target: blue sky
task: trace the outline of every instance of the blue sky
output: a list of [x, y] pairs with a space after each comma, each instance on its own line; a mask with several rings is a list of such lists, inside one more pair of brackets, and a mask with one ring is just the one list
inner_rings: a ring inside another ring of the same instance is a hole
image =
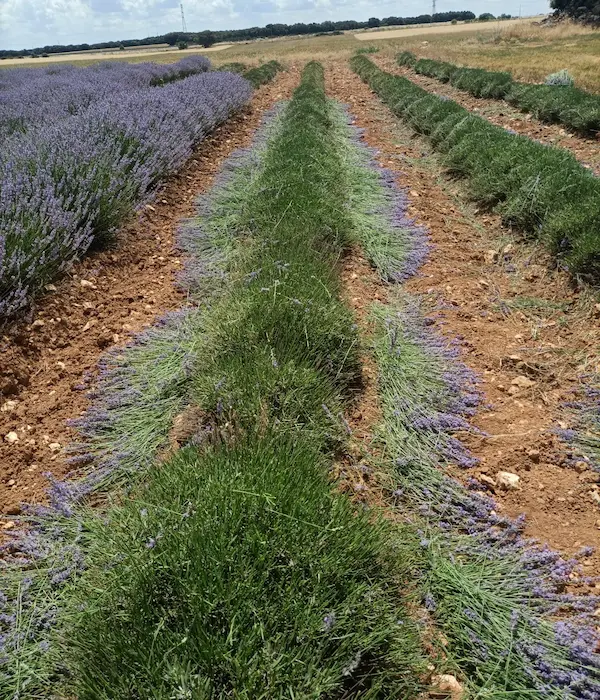
[[[19, 49], [52, 44], [85, 43], [143, 37], [181, 30], [179, 0], [0, 0], [0, 48]], [[402, 3], [385, 0], [378, 2], [358, 0], [183, 0], [188, 30], [239, 28], [277, 22], [286, 23], [349, 19], [364, 20], [371, 16], [410, 16], [430, 12], [431, 3], [423, 0], [408, 0]], [[459, 0], [437, 0], [438, 11], [455, 10], [471, 10], [478, 14], [483, 12], [519, 14], [519, 7], [525, 16], [549, 11], [548, 0], [475, 0], [463, 2]]]

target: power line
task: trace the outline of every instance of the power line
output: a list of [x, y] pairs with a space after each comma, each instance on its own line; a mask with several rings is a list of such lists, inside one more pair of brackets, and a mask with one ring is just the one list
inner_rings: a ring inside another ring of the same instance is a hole
[[181, 10], [182, 28], [184, 33], [187, 33], [187, 28], [184, 11], [183, 2], [181, 2], [180, 5]]
[[432, 0], [432, 15], [436, 14], [436, 0]]

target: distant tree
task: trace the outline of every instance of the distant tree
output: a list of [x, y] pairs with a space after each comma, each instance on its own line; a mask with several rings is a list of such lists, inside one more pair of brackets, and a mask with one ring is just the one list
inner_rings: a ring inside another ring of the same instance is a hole
[[479, 15], [478, 20], [484, 22], [488, 21], [495, 20], [495, 16], [491, 13], [487, 12]]
[[186, 42], [182, 41], [178, 43], [178, 49], [180, 50], [184, 50], [188, 48], [188, 44]]
[[205, 48], [209, 48], [211, 46], [216, 43], [217, 39], [214, 33], [210, 30], [206, 30], [201, 32], [197, 35], [197, 42]]
[[368, 27], [372, 28], [376, 27], [380, 27], [381, 23], [379, 19], [375, 17], [372, 17], [368, 19]]

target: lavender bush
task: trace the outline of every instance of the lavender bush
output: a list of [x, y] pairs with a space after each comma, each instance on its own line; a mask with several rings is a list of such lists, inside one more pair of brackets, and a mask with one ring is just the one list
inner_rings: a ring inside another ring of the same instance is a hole
[[146, 87], [163, 85], [210, 69], [210, 60], [201, 56], [189, 56], [174, 64], [101, 62], [88, 67], [78, 67], [74, 65], [52, 66], [45, 68], [20, 68], [5, 70], [0, 73], [0, 141], [14, 133], [23, 133], [36, 125], [53, 123], [84, 111], [92, 105], [118, 93], [126, 93]]
[[13, 314], [24, 306], [33, 293], [85, 252], [93, 242], [101, 244], [109, 240], [117, 227], [149, 194], [162, 178], [176, 170], [192, 153], [193, 149], [213, 128], [247, 103], [251, 95], [251, 86], [243, 78], [229, 73], [205, 73], [174, 82], [160, 89], [143, 87], [113, 94], [89, 106], [85, 111], [52, 124], [38, 127], [25, 134], [6, 139], [0, 159], [0, 317]]

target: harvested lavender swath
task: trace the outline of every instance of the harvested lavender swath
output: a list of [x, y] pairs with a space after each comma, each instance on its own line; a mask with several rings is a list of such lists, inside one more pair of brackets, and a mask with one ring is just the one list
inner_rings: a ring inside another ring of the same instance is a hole
[[[389, 499], [410, 521], [422, 524], [420, 543], [429, 561], [423, 572], [423, 605], [441, 626], [450, 643], [445, 652], [453, 656], [476, 690], [498, 697], [600, 700], [600, 656], [595, 653], [600, 641], [594, 614], [600, 603], [599, 596], [579, 596], [565, 592], [574, 580], [590, 584], [578, 560], [590, 554], [588, 549], [568, 561], [547, 547], [530, 541], [523, 537], [524, 518], [511, 519], [498, 514], [498, 504], [484, 493], [485, 486], [470, 478], [467, 488], [445, 471], [447, 463], [467, 469], [478, 463], [455, 434], [473, 431], [469, 421], [481, 399], [476, 376], [460, 360], [460, 343], [446, 340], [433, 329], [431, 320], [423, 316], [417, 300], [397, 288], [392, 306], [379, 305], [372, 314], [378, 329], [373, 351], [379, 371], [379, 389], [383, 419], [381, 430], [397, 481]], [[378, 187], [397, 191], [375, 196], [364, 175], [351, 179], [360, 218], [369, 213], [375, 222], [358, 228], [360, 243], [383, 279], [397, 283], [416, 273], [428, 250], [427, 233], [406, 217], [407, 198], [396, 189], [393, 176], [372, 160], [372, 151], [360, 142], [360, 131], [355, 129], [354, 147], [363, 152], [349, 159], [353, 164], [361, 162], [375, 173]], [[573, 405], [581, 419], [571, 441], [598, 455], [598, 387], [588, 382], [584, 401]], [[393, 235], [403, 239], [395, 244]]]
[[356, 237], [359, 241], [368, 259], [385, 281], [400, 283], [415, 273], [428, 254], [429, 248], [427, 232], [407, 214], [407, 192], [395, 185], [396, 176], [391, 170], [381, 167], [376, 159], [377, 151], [367, 146], [362, 139], [363, 130], [355, 126], [349, 112], [336, 103], [331, 108], [337, 123], [337, 132], [351, 185], [348, 192], [349, 214], [352, 218]]
[[565, 407], [568, 411], [571, 428], [561, 428], [556, 431], [560, 438], [569, 445], [571, 453], [569, 456], [573, 464], [582, 461], [596, 471], [600, 471], [600, 373], [589, 373], [580, 378], [580, 386], [575, 393], [574, 400], [568, 402]]
[[229, 73], [203, 73], [190, 76], [159, 88], [144, 86], [110, 94], [80, 112], [53, 123], [32, 128], [25, 134], [16, 134], [5, 140], [0, 157], [0, 318], [13, 314], [25, 306], [33, 293], [87, 251], [92, 243], [100, 244], [109, 240], [123, 219], [146, 199], [162, 178], [176, 170], [192, 153], [193, 149], [216, 126], [249, 101], [252, 91], [250, 84], [239, 76]]

